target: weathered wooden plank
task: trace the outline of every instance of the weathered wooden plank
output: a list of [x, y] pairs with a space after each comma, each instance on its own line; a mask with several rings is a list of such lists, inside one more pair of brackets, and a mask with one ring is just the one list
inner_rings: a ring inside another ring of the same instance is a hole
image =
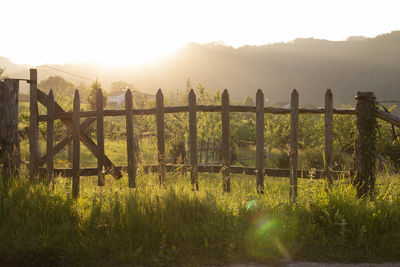
[[49, 102], [47, 106], [48, 121], [47, 122], [47, 146], [46, 150], [47, 166], [47, 179], [46, 183], [48, 184], [53, 180], [54, 158], [54, 151], [53, 147], [54, 139], [54, 97], [53, 92], [54, 91], [50, 90], [49, 95]]
[[38, 104], [37, 99], [38, 101], [37, 78], [37, 69], [30, 69], [30, 117], [29, 140], [29, 153], [30, 151], [29, 168], [30, 180], [33, 181], [35, 180], [37, 175], [38, 161], [40, 157], [40, 153], [38, 129]]
[[332, 185], [333, 181], [332, 179], [333, 161], [333, 95], [330, 89], [329, 88], [326, 92], [325, 97], [325, 174], [329, 185]]
[[377, 110], [376, 112], [376, 116], [381, 119], [395, 126], [400, 127], [400, 118], [394, 115], [382, 110]]
[[291, 110], [290, 141], [290, 201], [293, 202], [296, 200], [297, 194], [297, 177], [298, 171], [297, 173], [298, 155], [298, 129], [299, 111], [298, 113], [299, 105], [299, 97], [298, 93], [296, 89], [294, 89], [291, 95]]
[[215, 156], [216, 152], [215, 154], [216, 148], [216, 141], [215, 137], [213, 137], [213, 141], [212, 152], [211, 156], [212, 162], [212, 164], [215, 164], [216, 160], [216, 154]]
[[160, 185], [166, 186], [166, 181], [165, 158], [165, 146], [164, 123], [164, 100], [163, 95], [161, 89], [159, 89], [156, 96], [156, 104], [157, 112], [156, 116], [157, 126], [157, 135], [158, 155], [159, 173], [159, 177]]
[[205, 164], [208, 164], [209, 158], [210, 142], [210, 138], [208, 138], [206, 142], [205, 153], [206, 151], [205, 158]]
[[202, 157], [204, 149], [204, 139], [202, 139], [200, 143], [200, 146], [198, 150], [199, 152], [199, 162], [201, 165], [202, 161]]
[[229, 193], [231, 189], [230, 186], [230, 123], [229, 94], [227, 90], [225, 89], [222, 95], [222, 111], [221, 115], [222, 121], [222, 163], [223, 167], [222, 171], [223, 179], [223, 191]]
[[[53, 149], [53, 155], [57, 154], [59, 152], [66, 146], [71, 144], [71, 146], [71, 148], [68, 148], [68, 154], [71, 153], [71, 155], [68, 155], [70, 161], [72, 162], [72, 145], [71, 141], [72, 141], [72, 132], [70, 132], [71, 134], [71, 135], [70, 135], [66, 137], [56, 145]], [[87, 118], [80, 126], [80, 130], [83, 131], [87, 129], [96, 119], [94, 118]], [[46, 163], [47, 155], [46, 153], [45, 155], [43, 155], [39, 161], [38, 165], [39, 167], [43, 166]]]
[[197, 168], [198, 164], [197, 149], [197, 124], [196, 111], [197, 113], [196, 106], [196, 96], [193, 89], [189, 92], [188, 98], [189, 108], [189, 137], [190, 165], [192, 189], [193, 191], [196, 186], [196, 190], [199, 190], [198, 183], [198, 172]]
[[105, 172], [104, 174], [105, 167], [104, 138], [104, 116], [103, 112], [104, 112], [103, 100], [104, 102], [102, 90], [98, 89], [96, 93], [96, 131], [97, 141], [98, 153], [99, 153], [97, 158], [98, 166], [98, 186], [104, 186], [105, 184]]
[[126, 116], [126, 124], [127, 146], [127, 150], [128, 166], [127, 171], [128, 169], [128, 174], [129, 188], [135, 188], [136, 186], [136, 162], [134, 150], [134, 137], [133, 118], [132, 114], [133, 114], [132, 106], [133, 106], [132, 98], [132, 94], [130, 90], [128, 89], [125, 95], [126, 111], [127, 109]]
[[[80, 135], [81, 141], [91, 152], [97, 159], [99, 154], [99, 153], [97, 145], [90, 138], [90, 137], [81, 130]], [[38, 89], [37, 92], [37, 96], [38, 101], [44, 105], [48, 105], [48, 97], [45, 93]], [[73, 125], [71, 118], [69, 119], [61, 119], [68, 129], [72, 131]], [[106, 155], [105, 157], [105, 165], [107, 169], [114, 169], [114, 165]], [[55, 110], [56, 114], [66, 112], [62, 109], [63, 108], [56, 103], [58, 102], [55, 102]], [[115, 171], [111, 173], [115, 179], [119, 179], [122, 177], [122, 173], [118, 171]]]
[[[222, 106], [208, 105], [197, 105], [197, 112], [222, 112]], [[175, 106], [173, 107], [164, 107], [164, 114], [175, 113], [189, 112], [189, 106]], [[230, 105], [230, 112], [256, 112], [256, 107], [252, 106], [244, 106]], [[133, 109], [132, 113], [134, 116], [141, 115], [153, 115], [157, 114], [157, 108], [150, 108], [148, 109]], [[290, 109], [284, 108], [264, 107], [264, 113], [279, 114], [290, 114]], [[324, 114], [325, 112], [324, 108], [311, 109], [303, 108], [299, 108], [299, 114]], [[104, 116], [126, 116], [126, 110], [104, 110]], [[350, 115], [356, 115], [355, 109], [333, 109], [333, 114]], [[56, 114], [55, 119], [72, 119], [72, 112], [63, 112]], [[96, 117], [96, 111], [81, 111], [81, 118], [92, 117]], [[47, 121], [47, 115], [41, 115], [38, 117], [38, 121]]]
[[79, 114], [80, 108], [80, 99], [78, 90], [75, 90], [74, 100], [73, 105], [73, 127], [72, 131], [73, 141], [73, 147], [72, 170], [72, 194], [75, 199], [79, 196], [80, 178], [80, 112]]
[[264, 161], [265, 163], [264, 154], [264, 95], [261, 89], [259, 89], [256, 94], [256, 111], [257, 109], [256, 116], [256, 166], [257, 172], [256, 181], [257, 193], [262, 194], [264, 193]]

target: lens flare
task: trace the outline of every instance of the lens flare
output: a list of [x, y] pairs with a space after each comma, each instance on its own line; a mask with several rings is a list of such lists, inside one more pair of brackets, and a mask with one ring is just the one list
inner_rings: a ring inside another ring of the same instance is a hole
[[[282, 241], [282, 237], [284, 237], [286, 229], [285, 224], [278, 219], [268, 215], [264, 213], [259, 213], [252, 217], [250, 221], [250, 225], [246, 233], [246, 247], [249, 255], [259, 260], [263, 260], [280, 258], [290, 259], [290, 255], [285, 245]], [[245, 207], [251, 207], [256, 204], [249, 202]]]
[[257, 204], [256, 200], [252, 200], [246, 203], [246, 207], [247, 211], [250, 211], [254, 209], [257, 205]]

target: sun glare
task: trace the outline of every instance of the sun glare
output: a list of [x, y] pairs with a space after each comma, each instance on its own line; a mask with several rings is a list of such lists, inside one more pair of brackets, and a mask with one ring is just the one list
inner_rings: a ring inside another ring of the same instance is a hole
[[341, 0], [329, 2], [314, 0], [300, 2], [287, 0], [277, 1], [232, 1], [224, 0], [182, 1], [178, 0], [164, 1], [151, 0], [145, 1], [130, 1], [116, 0], [112, 1], [46, 0], [31, 1], [20, 0], [8, 1], [1, 5], [4, 10], [18, 10], [18, 16], [13, 12], [3, 12], [0, 21], [2, 27], [2, 35], [11, 42], [0, 42], [1, 56], [7, 57], [16, 63], [27, 63], [32, 65], [45, 64], [59, 64], [75, 62], [97, 62], [110, 65], [130, 65], [151, 64], [188, 43], [196, 42], [205, 43], [220, 41], [235, 47], [246, 45], [261, 45], [275, 42], [290, 41], [299, 37], [310, 37], [334, 40], [344, 40], [351, 35], [362, 35], [370, 37], [397, 29], [399, 24], [397, 1], [388, 1], [383, 5], [368, 1], [347, 1]]

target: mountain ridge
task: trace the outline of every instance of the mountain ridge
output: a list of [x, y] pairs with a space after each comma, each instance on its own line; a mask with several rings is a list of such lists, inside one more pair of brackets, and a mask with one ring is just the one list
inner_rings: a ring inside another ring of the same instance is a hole
[[[300, 102], [318, 105], [323, 105], [325, 89], [332, 88], [335, 102], [341, 104], [354, 104], [354, 97], [357, 91], [374, 91], [378, 99], [385, 100], [400, 100], [400, 31], [394, 31], [371, 38], [359, 36], [350, 37], [344, 41], [331, 41], [322, 39], [306, 38], [298, 38], [288, 43], [277, 43], [259, 46], [248, 45], [236, 48], [218, 43], [201, 44], [193, 43], [187, 45], [163, 61], [152, 65], [130, 68], [109, 68], [90, 64], [66, 65], [50, 65], [60, 70], [81, 75], [93, 79], [98, 76], [106, 88], [114, 81], [122, 80], [134, 84], [136, 88], [144, 92], [155, 93], [157, 89], [161, 88], [168, 92], [176, 92], [177, 89], [182, 90], [186, 87], [186, 82], [189, 77], [194, 86], [199, 83], [210, 89], [228, 89], [233, 100], [239, 101], [248, 96], [255, 97], [256, 89], [261, 88], [264, 92], [265, 97], [270, 100], [269, 104], [290, 99], [290, 92], [295, 88], [300, 92]], [[38, 66], [38, 80], [44, 79], [51, 75], [59, 75], [78, 85], [79, 78], [41, 66]], [[21, 74], [24, 67], [16, 68], [15, 63], [10, 69], [6, 66], [4, 58], [0, 58], [0, 67], [6, 68], [6, 74], [12, 77]]]

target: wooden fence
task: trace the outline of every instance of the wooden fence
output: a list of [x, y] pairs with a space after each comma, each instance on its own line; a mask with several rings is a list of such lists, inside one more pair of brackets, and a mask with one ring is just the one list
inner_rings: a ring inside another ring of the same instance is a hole
[[[362, 116], [362, 109], [333, 109], [333, 96], [331, 90], [327, 90], [325, 96], [325, 107], [313, 109], [299, 108], [299, 93], [294, 89], [291, 95], [291, 104], [289, 109], [269, 107], [264, 107], [264, 93], [258, 89], [256, 96], [256, 106], [238, 106], [230, 104], [228, 90], [223, 91], [221, 105], [197, 105], [195, 92], [191, 90], [188, 96], [188, 106], [164, 107], [164, 100], [162, 91], [158, 90], [156, 97], [156, 108], [142, 109], [132, 109], [132, 92], [128, 89], [125, 96], [126, 106], [125, 110], [103, 110], [103, 97], [101, 91], [96, 92], [96, 111], [80, 111], [80, 101], [79, 92], [75, 90], [73, 112], [66, 112], [55, 102], [52, 90], [48, 95], [37, 88], [36, 70], [32, 69], [30, 81], [30, 175], [33, 180], [38, 174], [47, 176], [47, 182], [51, 181], [55, 175], [60, 175], [72, 177], [73, 183], [73, 194], [76, 198], [79, 194], [79, 182], [81, 176], [87, 176], [98, 175], [98, 186], [105, 186], [104, 174], [110, 174], [117, 178], [122, 177], [122, 171], [128, 172], [129, 187], [136, 187], [136, 177], [137, 161], [135, 154], [133, 116], [148, 115], [156, 115], [158, 158], [158, 165], [143, 166], [145, 171], [158, 172], [160, 184], [166, 186], [166, 173], [182, 167], [182, 165], [166, 165], [165, 153], [164, 114], [189, 112], [189, 147], [190, 165], [186, 167], [190, 170], [190, 180], [194, 190], [198, 190], [198, 172], [221, 172], [223, 179], [223, 189], [226, 193], [231, 191], [230, 178], [231, 173], [243, 173], [256, 176], [257, 193], [264, 193], [264, 176], [289, 177], [290, 185], [290, 200], [295, 201], [297, 194], [297, 179], [312, 177], [316, 179], [326, 178], [330, 185], [334, 178], [341, 176], [344, 172], [333, 172], [333, 114]], [[312, 172], [298, 169], [298, 126], [299, 114], [325, 114], [325, 169]], [[247, 167], [230, 166], [230, 112], [252, 112], [256, 114], [256, 168]], [[290, 114], [290, 169], [278, 169], [266, 168], [264, 150], [264, 113], [281, 114]], [[220, 165], [198, 165], [197, 114], [198, 112], [220, 112], [222, 123], [222, 160]], [[127, 152], [127, 166], [115, 166], [106, 155], [104, 149], [104, 116], [125, 116], [126, 120]], [[72, 169], [56, 169], [53, 164], [54, 156], [73, 139]], [[85, 145], [97, 159], [98, 164], [97, 168], [80, 168], [80, 143]], [[47, 148], [46, 155], [42, 156], [37, 152], [38, 142], [38, 121], [47, 122]], [[53, 147], [54, 135], [54, 123], [57, 119], [61, 120], [72, 133]], [[399, 126], [400, 122], [398, 118], [377, 110], [373, 115], [390, 122], [394, 125]], [[84, 131], [91, 125], [96, 120], [97, 145], [94, 143]], [[47, 115], [38, 115], [37, 102], [47, 107]], [[356, 102], [362, 106], [365, 99], [360, 97]], [[86, 119], [81, 123], [81, 117]], [[46, 168], [42, 167], [46, 163]]]

